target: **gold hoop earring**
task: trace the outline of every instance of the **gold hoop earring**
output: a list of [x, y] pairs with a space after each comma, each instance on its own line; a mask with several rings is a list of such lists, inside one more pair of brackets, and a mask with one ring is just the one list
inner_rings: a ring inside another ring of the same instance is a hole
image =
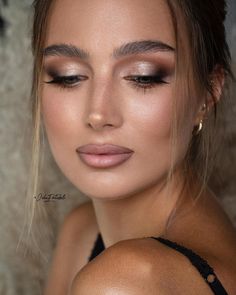
[[201, 120], [198, 126], [197, 134], [202, 130], [203, 124], [203, 120]]
[[193, 130], [192, 134], [195, 136], [199, 134], [203, 127], [203, 120], [201, 120], [199, 124], [200, 125], [195, 126], [194, 130]]

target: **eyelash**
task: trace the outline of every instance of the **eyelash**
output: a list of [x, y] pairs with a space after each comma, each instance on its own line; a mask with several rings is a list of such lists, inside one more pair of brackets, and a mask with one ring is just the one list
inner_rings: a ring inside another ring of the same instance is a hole
[[[144, 92], [145, 94], [145, 91], [150, 90], [155, 87], [159, 84], [169, 84], [169, 83], [163, 80], [163, 79], [165, 75], [159, 75], [161, 74], [157, 75], [151, 76], [146, 75], [136, 76], [129, 76], [125, 77], [125, 80], [128, 80], [135, 88]], [[80, 82], [87, 79], [87, 77], [85, 76], [71, 75], [73, 76], [57, 76], [53, 77], [53, 80], [49, 81], [43, 81], [46, 83], [51, 84], [55, 84], [59, 87], [65, 89], [76, 87], [78, 84]], [[145, 82], [140, 82], [143, 78]]]
[[[150, 90], [155, 87], [159, 84], [169, 84], [169, 83], [163, 80], [164, 76], [165, 75], [157, 75], [151, 76], [147, 75], [144, 75], [140, 76], [131, 76], [125, 77], [125, 80], [128, 80], [135, 88], [144, 92], [145, 94], [145, 91]], [[145, 82], [141, 82], [139, 81], [143, 79], [144, 79]], [[146, 81], [148, 80], [149, 82]], [[137, 82], [138, 80], [139, 82]]]
[[[87, 77], [85, 76], [72, 75], [70, 76], [55, 76], [54, 75], [53, 80], [49, 81], [44, 81], [45, 83], [52, 84], [56, 84], [58, 87], [63, 88], [72, 88], [76, 86], [75, 83], [79, 83], [81, 81], [86, 80]], [[74, 81], [75, 79], [76, 81], [76, 82]]]

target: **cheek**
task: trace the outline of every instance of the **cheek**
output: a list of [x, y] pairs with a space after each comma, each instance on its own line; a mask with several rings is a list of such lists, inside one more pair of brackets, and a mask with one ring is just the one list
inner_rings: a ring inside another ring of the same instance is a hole
[[42, 114], [44, 123], [47, 133], [48, 137], [51, 142], [57, 138], [66, 139], [66, 141], [62, 141], [61, 144], [65, 143], [69, 141], [73, 138], [73, 129], [74, 133], [78, 128], [78, 120], [81, 115], [81, 106], [75, 103], [74, 95], [71, 94], [62, 90], [60, 91], [55, 91], [52, 89], [45, 89], [42, 94]]
[[56, 90], [51, 87], [46, 87], [42, 94], [42, 113], [43, 121], [51, 151], [57, 164], [61, 170], [69, 180], [73, 181], [78, 169], [74, 166], [77, 160], [77, 156], [75, 150], [81, 141], [81, 127], [79, 126], [81, 114], [83, 111], [78, 99], [72, 92], [64, 91], [64, 89], [60, 90]]
[[[170, 167], [172, 150], [171, 134], [173, 121], [174, 115], [173, 117], [174, 96], [171, 88], [165, 87], [161, 88], [157, 95], [144, 95], [142, 100], [138, 100], [138, 103], [132, 105], [132, 112], [130, 118], [130, 123], [132, 127], [130, 130], [130, 134], [132, 134], [132, 140], [139, 144], [140, 158], [146, 168], [155, 170], [155, 173], [166, 173]], [[177, 138], [174, 163], [177, 164], [183, 160], [187, 150], [191, 136], [191, 114], [186, 114], [182, 123], [179, 134]], [[176, 116], [181, 116], [181, 113]]]
[[143, 96], [142, 100], [138, 100], [137, 104], [132, 105], [132, 116], [130, 116], [130, 121], [132, 125], [136, 130], [136, 134], [147, 143], [151, 146], [155, 146], [158, 142], [160, 144], [169, 140], [171, 132], [172, 116], [172, 95], [170, 90], [166, 89], [161, 92], [157, 95], [149, 95]]

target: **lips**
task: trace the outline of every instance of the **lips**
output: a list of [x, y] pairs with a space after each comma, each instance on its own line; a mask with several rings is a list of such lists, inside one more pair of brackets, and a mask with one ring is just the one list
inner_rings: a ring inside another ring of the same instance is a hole
[[115, 145], [111, 144], [95, 145], [97, 144], [90, 144], [79, 147], [76, 152], [90, 154], [95, 154], [99, 155], [104, 154], [118, 154], [129, 153], [133, 152], [133, 151], [125, 147]]
[[109, 144], [100, 145], [88, 144], [89, 145], [82, 146], [76, 149], [77, 152], [82, 162], [91, 167], [98, 168], [106, 168], [114, 166], [116, 166], [127, 161], [132, 155], [134, 151], [125, 147]]

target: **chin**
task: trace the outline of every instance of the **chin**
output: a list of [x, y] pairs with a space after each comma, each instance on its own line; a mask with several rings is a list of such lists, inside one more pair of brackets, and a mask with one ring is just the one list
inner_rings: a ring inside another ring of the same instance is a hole
[[134, 193], [125, 192], [117, 189], [118, 190], [116, 190], [113, 185], [113, 188], [109, 189], [108, 188], [104, 189], [105, 188], [101, 189], [92, 188], [85, 190], [87, 189], [83, 189], [80, 187], [78, 187], [79, 190], [89, 198], [93, 199], [106, 201], [113, 200], [117, 200], [124, 199], [128, 197], [133, 195]]
[[85, 187], [85, 183], [78, 185], [77, 186], [80, 191], [88, 197], [92, 199], [107, 201], [112, 200], [119, 200], [131, 197], [141, 195], [139, 194], [145, 193], [145, 191], [151, 188], [151, 189], [157, 185], [157, 182], [147, 183], [140, 184], [140, 182], [130, 182], [128, 183], [116, 181], [116, 182], [112, 181], [108, 183], [101, 183], [97, 181], [97, 182], [92, 184], [88, 182], [86, 186]]

